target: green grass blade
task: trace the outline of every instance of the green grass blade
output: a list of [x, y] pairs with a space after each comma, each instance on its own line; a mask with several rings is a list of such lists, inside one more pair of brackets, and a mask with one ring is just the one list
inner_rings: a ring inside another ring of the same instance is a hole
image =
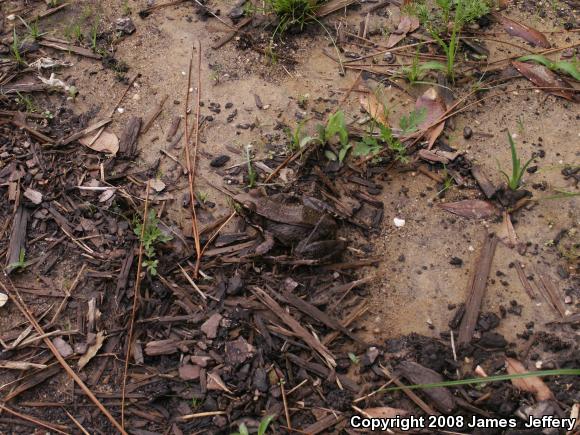
[[488, 383], [493, 382], [506, 381], [514, 379], [518, 379], [532, 377], [560, 376], [565, 375], [580, 376], [580, 369], [557, 369], [555, 370], [548, 370], [528, 372], [526, 373], [490, 376], [485, 378], [475, 378], [426, 384], [418, 384], [400, 387], [392, 387], [381, 390], [384, 392], [396, 391], [406, 389], [426, 389], [457, 386]]

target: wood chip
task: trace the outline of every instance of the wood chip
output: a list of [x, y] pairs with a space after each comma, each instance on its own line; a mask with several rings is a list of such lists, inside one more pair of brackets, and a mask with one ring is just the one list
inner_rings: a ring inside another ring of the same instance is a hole
[[[521, 390], [533, 393], [537, 401], [541, 402], [541, 401], [554, 399], [553, 393], [540, 377], [534, 376], [530, 377], [511, 379], [512, 384], [517, 388]], [[506, 368], [508, 374], [524, 374], [528, 372], [521, 362], [512, 358], [506, 358]]]

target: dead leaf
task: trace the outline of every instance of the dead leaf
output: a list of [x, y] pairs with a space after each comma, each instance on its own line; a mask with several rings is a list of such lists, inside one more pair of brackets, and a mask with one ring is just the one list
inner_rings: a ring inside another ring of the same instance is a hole
[[406, 37], [408, 33], [412, 32], [418, 29], [420, 24], [417, 17], [406, 16], [402, 16], [399, 24], [397, 29], [390, 35], [385, 48], [391, 48], [398, 44], [402, 40]]
[[493, 15], [503, 26], [507, 33], [513, 36], [519, 37], [536, 46], [539, 46], [545, 48], [550, 48], [550, 44], [545, 35], [533, 28], [523, 24], [521, 24], [499, 14], [494, 13]]
[[568, 82], [557, 75], [543, 65], [522, 62], [512, 61], [512, 65], [525, 77], [537, 86], [544, 88], [554, 88], [546, 91], [551, 94], [562, 97], [571, 101], [576, 101], [575, 94], [575, 90]]
[[480, 200], [463, 200], [457, 202], [445, 204], [440, 204], [439, 207], [451, 213], [471, 219], [483, 219], [498, 215], [498, 209], [491, 202]]
[[517, 244], [518, 240], [517, 239], [517, 235], [513, 226], [509, 213], [505, 210], [503, 213], [503, 221], [500, 234], [497, 235], [503, 243], [510, 248], [514, 248]]
[[[417, 111], [424, 110], [426, 114], [425, 119], [417, 127], [422, 130], [428, 127], [443, 117], [446, 112], [446, 106], [443, 100], [435, 88], [431, 87], [417, 99], [415, 106]], [[445, 121], [443, 121], [427, 130], [425, 134], [428, 138], [429, 144], [428, 149], [431, 149], [434, 143], [442, 132], [445, 125]]]
[[398, 416], [405, 416], [409, 414], [409, 411], [401, 409], [389, 407], [377, 407], [373, 408], [369, 408], [361, 410], [363, 414], [369, 418], [394, 418]]
[[367, 94], [361, 95], [360, 99], [360, 103], [363, 109], [374, 119], [380, 124], [388, 127], [388, 119], [386, 115], [386, 111], [384, 106], [378, 99], [372, 91]]
[[55, 337], [52, 341], [53, 345], [55, 346], [59, 353], [63, 358], [67, 358], [67, 357], [72, 355], [74, 352], [71, 346], [65, 341], [60, 337]]
[[78, 367], [79, 370], [86, 366], [87, 363], [95, 356], [102, 346], [105, 339], [104, 331], [99, 331], [96, 335], [95, 342], [87, 349], [86, 353], [79, 358]]
[[99, 198], [98, 200], [100, 203], [105, 202], [112, 198], [114, 194], [116, 189], [112, 188], [111, 189], [107, 189], [102, 192], [99, 196]]
[[210, 390], [221, 390], [226, 392], [230, 394], [234, 394], [227, 387], [221, 378], [218, 373], [208, 373], [207, 378], [208, 378], [207, 385], [207, 389]]
[[[536, 376], [531, 376], [531, 377], [511, 379], [511, 383], [517, 388], [534, 394], [536, 400], [541, 401], [553, 399], [554, 397], [551, 391], [541, 378]], [[506, 358], [506, 367], [508, 374], [522, 374], [530, 372], [523, 366], [523, 364], [517, 360], [510, 358]]]
[[79, 141], [82, 145], [86, 146], [91, 149], [98, 152], [103, 152], [115, 156], [119, 149], [119, 139], [115, 134], [105, 130], [101, 134], [97, 140], [91, 144], [94, 137], [94, 134], [87, 135], [79, 139]]

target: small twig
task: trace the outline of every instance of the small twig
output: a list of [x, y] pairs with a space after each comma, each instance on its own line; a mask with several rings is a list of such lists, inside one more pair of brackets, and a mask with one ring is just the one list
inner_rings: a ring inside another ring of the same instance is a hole
[[280, 385], [281, 395], [282, 396], [285, 415], [286, 420], [288, 429], [292, 429], [291, 421], [286, 396], [284, 385], [284, 379], [281, 379], [279, 385]]
[[21, 419], [32, 423], [38, 426], [57, 432], [61, 434], [68, 435], [67, 432], [64, 432], [58, 428], [46, 422], [37, 419], [31, 416], [24, 414], [18, 412], [11, 409], [0, 403], [0, 410], [5, 411]]
[[125, 401], [126, 385], [129, 361], [131, 353], [131, 344], [132, 342], [135, 318], [140, 291], [142, 269], [143, 251], [143, 243], [145, 231], [147, 225], [150, 185], [150, 183], [147, 183], [142, 225], [140, 237], [138, 260], [137, 269], [137, 273], [134, 290], [134, 295], [129, 328], [126, 354], [122, 386], [121, 405], [121, 424], [124, 429], [124, 415]]
[[90, 434], [81, 424], [74, 416], [69, 413], [66, 409], [62, 408], [63, 410], [75, 425], [82, 431], [84, 435], [90, 435]]
[[[201, 53], [201, 46], [199, 43], [198, 63], [198, 78], [197, 101], [195, 132], [195, 140], [196, 144], [194, 152], [194, 158], [193, 163], [191, 157], [190, 134], [188, 126], [188, 117], [189, 95], [191, 83], [191, 76], [193, 64], [193, 52], [196, 48], [192, 46], [192, 51], [189, 64], [187, 85], [187, 89], [184, 121], [185, 133], [185, 143], [184, 150], [186, 157], [190, 198], [190, 202], [192, 223], [192, 231], [194, 239], [197, 261], [199, 261], [201, 252], [201, 247], [197, 225], [197, 219], [195, 207], [195, 201], [196, 199], [194, 190], [195, 164], [195, 158], [197, 150], [200, 109], [200, 85], [201, 79], [200, 75]], [[198, 266], [194, 271], [194, 277], [197, 277]]]

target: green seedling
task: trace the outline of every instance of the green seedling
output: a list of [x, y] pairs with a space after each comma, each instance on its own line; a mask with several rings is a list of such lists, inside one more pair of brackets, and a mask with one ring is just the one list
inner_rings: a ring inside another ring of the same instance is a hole
[[580, 80], [580, 71], [578, 67], [578, 61], [577, 59], [572, 62], [564, 61], [553, 61], [549, 59], [542, 55], [535, 55], [528, 55], [518, 58], [517, 61], [524, 62], [531, 61], [545, 66], [549, 69], [556, 72], [560, 72], [568, 75], [572, 77], [576, 80]]
[[34, 23], [30, 24], [29, 24], [23, 19], [19, 16], [20, 21], [21, 21], [28, 31], [28, 36], [32, 41], [36, 41], [37, 40], [42, 36], [46, 34], [46, 32], [42, 33], [40, 32], [38, 24], [38, 18]]
[[83, 36], [81, 27], [79, 23], [71, 23], [65, 28], [64, 35], [67, 39], [67, 40], [72, 41], [79, 42], [83, 40]]
[[442, 194], [453, 187], [454, 180], [453, 179], [448, 172], [444, 164], [444, 171], [445, 177], [442, 184], [442, 188], [437, 194], [437, 195], [441, 195]]
[[25, 251], [22, 247], [19, 252], [19, 256], [18, 261], [15, 262], [8, 265], [7, 269], [10, 271], [23, 271], [28, 267], [30, 263], [25, 260]]
[[522, 115], [518, 115], [516, 119], [517, 126], [519, 134], [522, 136], [524, 135], [525, 131], [525, 127], [523, 117]]
[[[268, 428], [268, 427], [274, 418], [273, 414], [268, 416], [264, 417], [261, 421], [258, 428], [257, 434], [260, 435], [265, 435]], [[249, 435], [250, 433], [247, 427], [244, 423], [241, 423], [238, 428], [238, 432], [231, 434], [232, 435]]]
[[350, 360], [353, 364], [358, 365], [360, 363], [360, 359], [354, 353], [350, 352], [349, 351], [348, 356]]
[[10, 50], [13, 57], [18, 66], [25, 65], [22, 55], [20, 51], [21, 45], [20, 39], [19, 39], [15, 29], [13, 31], [13, 41], [11, 45], [10, 46]]
[[523, 176], [528, 165], [532, 162], [533, 158], [530, 158], [522, 167], [521, 162], [518, 156], [514, 141], [511, 135], [508, 130], [508, 139], [510, 144], [511, 152], [512, 168], [512, 172], [511, 176], [509, 175], [500, 168], [500, 172], [503, 174], [507, 181], [509, 189], [513, 191], [517, 190], [521, 185]]
[[18, 96], [16, 100], [18, 104], [24, 106], [26, 110], [27, 113], [33, 113], [37, 111], [36, 105], [34, 103], [31, 97], [27, 95], [23, 95], [19, 92], [16, 92]]
[[[339, 162], [343, 162], [346, 157], [348, 150], [353, 146], [349, 144], [349, 136], [344, 114], [342, 111], [337, 111], [331, 115], [328, 119], [326, 126], [318, 125], [319, 135], [319, 139], [322, 144], [329, 143], [334, 143], [338, 138], [338, 143], [340, 146], [338, 157]], [[327, 153], [327, 157], [331, 156]]]
[[[465, 25], [476, 20], [489, 12], [489, 7], [484, 0], [436, 0], [437, 10], [436, 12], [431, 11], [424, 0], [422, 0], [410, 8], [418, 16], [422, 24], [433, 38], [443, 50], [447, 58], [446, 71], [447, 75], [451, 80], [455, 80], [455, 61], [459, 48], [459, 42], [461, 31]], [[446, 36], [448, 26], [451, 26], [451, 33]]]
[[128, 0], [124, 0], [123, 3], [123, 16], [124, 14], [126, 16], [131, 15], [131, 8], [130, 8]]
[[403, 136], [414, 132], [418, 130], [419, 125], [425, 121], [427, 114], [426, 108], [421, 108], [411, 112], [408, 116], [402, 116], [400, 120], [400, 126]]
[[98, 31], [100, 22], [100, 18], [98, 17], [97, 17], [92, 24], [90, 34], [91, 48], [93, 52], [97, 52], [97, 45]]
[[429, 61], [424, 63], [420, 63], [418, 52], [413, 60], [411, 65], [402, 67], [402, 72], [405, 77], [410, 84], [414, 84], [423, 79], [429, 72], [434, 71], [438, 71], [447, 72], [447, 66], [437, 61]]
[[197, 192], [196, 198], [202, 203], [205, 204], [207, 201], [209, 197], [209, 195], [207, 192], [203, 192], [199, 191], [201, 192]]
[[148, 214], [145, 229], [142, 222], [134, 222], [133, 229], [143, 246], [143, 252], [146, 258], [142, 263], [142, 266], [146, 268], [147, 272], [152, 276], [157, 276], [158, 259], [156, 257], [156, 245], [170, 241], [172, 237], [162, 232], [159, 226], [160, 222], [156, 214], [155, 210], [150, 210]]
[[252, 164], [252, 157], [250, 147], [246, 147], [246, 154], [248, 173], [248, 187], [251, 188], [255, 187], [257, 179], [257, 174]]

